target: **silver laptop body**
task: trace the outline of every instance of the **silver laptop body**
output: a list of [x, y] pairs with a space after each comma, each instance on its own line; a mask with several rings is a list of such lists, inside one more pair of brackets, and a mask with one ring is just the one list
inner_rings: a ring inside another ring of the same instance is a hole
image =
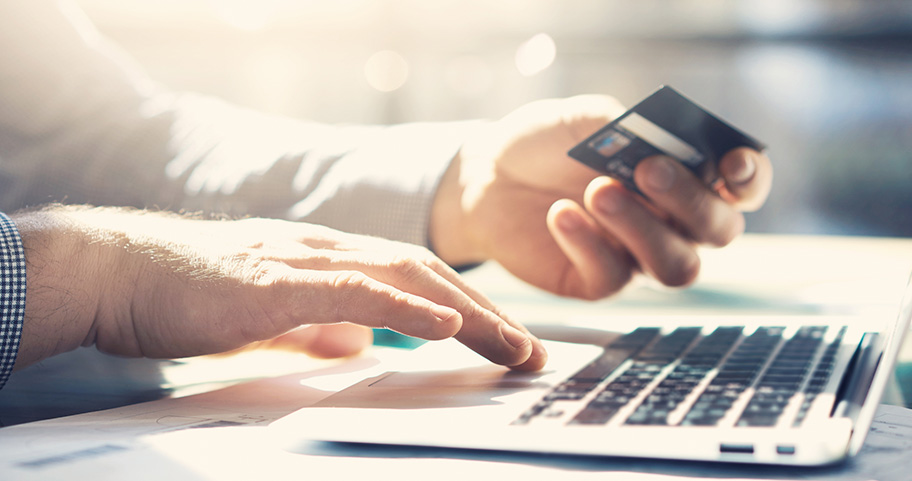
[[275, 422], [271, 427], [292, 451], [314, 440], [535, 452], [792, 465], [821, 465], [838, 461], [859, 452], [894, 366], [899, 349], [912, 317], [912, 286], [907, 288], [899, 313], [844, 316], [727, 316], [714, 319], [681, 317], [619, 334], [559, 327], [538, 332], [543, 338], [573, 340], [569, 342], [547, 341], [551, 359], [545, 370], [535, 373], [514, 372], [491, 364], [454, 341], [426, 343], [389, 370], [365, 380]]

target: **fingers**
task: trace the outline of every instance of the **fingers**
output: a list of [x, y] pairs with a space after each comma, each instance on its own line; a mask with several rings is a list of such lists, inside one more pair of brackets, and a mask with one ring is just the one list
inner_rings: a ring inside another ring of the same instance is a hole
[[[365, 263], [362, 258], [350, 257], [347, 262], [341, 253], [334, 264], [338, 268], [356, 268], [372, 279], [442, 306], [452, 307], [462, 318], [461, 328], [455, 335], [456, 339], [493, 362], [518, 369], [531, 370], [541, 369], [548, 358], [543, 345], [520, 324], [499, 313], [493, 303], [482, 294], [470, 286], [454, 271], [441, 261], [430, 254], [423, 256], [416, 250], [411, 256]], [[412, 326], [399, 325], [392, 328], [406, 334], [415, 335], [402, 329], [411, 329]]]
[[744, 217], [731, 205], [711, 191], [680, 163], [666, 156], [656, 156], [642, 160], [636, 169], [634, 175], [637, 185], [655, 206], [672, 217], [692, 239], [699, 243], [720, 246], [727, 245], [744, 230]]
[[317, 248], [301, 243], [268, 243], [250, 251], [248, 258], [254, 257], [271, 266], [271, 271], [264, 275], [264, 309], [277, 325], [274, 331], [281, 332], [305, 324], [352, 323], [375, 328], [388, 328], [404, 334], [425, 339], [440, 339], [454, 337], [493, 362], [516, 369], [537, 370], [544, 366], [547, 356], [543, 344], [519, 323], [509, 319], [485, 296], [470, 286], [452, 269], [426, 249], [364, 237], [338, 234], [334, 244], [320, 244]]
[[[724, 183], [718, 194], [709, 189], [690, 171], [678, 162], [666, 156], [653, 156], [640, 162], [634, 172], [635, 182], [648, 201], [624, 189], [616, 182], [604, 177], [597, 178], [589, 184], [584, 197], [586, 210], [581, 212], [566, 206], [555, 206], [552, 210], [553, 226], [571, 225], [588, 214], [594, 223], [581, 223], [574, 238], [572, 229], [552, 229], [556, 240], [574, 267], [574, 274], [597, 295], [613, 281], [604, 270], [609, 269], [623, 273], [615, 250], [608, 248], [594, 236], [595, 228], [601, 229], [606, 239], [616, 240], [642, 268], [667, 285], [684, 285], [693, 281], [699, 270], [700, 263], [693, 244], [726, 245], [744, 231], [744, 218], [740, 210], [756, 209], [765, 201], [771, 186], [772, 168], [766, 156], [751, 149], [739, 148], [728, 153], [719, 164]], [[604, 258], [595, 262], [594, 254]]]
[[720, 162], [719, 168], [725, 183], [720, 195], [742, 211], [755, 211], [764, 203], [770, 192], [773, 177], [772, 166], [768, 157], [764, 154], [748, 148], [737, 148], [727, 153]]
[[611, 245], [601, 229], [583, 208], [574, 202], [563, 198], [554, 203], [548, 213], [547, 222], [549, 230], [560, 248], [570, 262], [570, 268], [563, 275], [562, 290], [561, 294], [591, 299], [603, 298], [618, 291], [629, 282], [637, 265], [623, 250]]
[[[504, 344], [492, 334], [497, 331], [515, 350], [513, 354], [507, 356], [502, 364], [507, 365], [516, 370], [541, 370], [546, 363], [548, 357], [544, 346], [538, 338], [531, 334], [525, 326], [509, 317], [482, 293], [470, 285], [455, 271], [433, 255], [425, 259], [425, 264], [447, 282], [451, 284], [480, 306], [483, 310], [494, 314], [493, 323], [491, 317], [482, 316], [479, 322], [464, 322], [462, 330], [456, 335], [456, 339], [489, 359], [494, 360], [488, 353], [504, 352]], [[523, 337], [529, 341], [530, 349], [527, 356]], [[512, 342], [508, 337], [513, 337]], [[517, 336], [518, 332], [523, 336]]]
[[360, 271], [304, 271], [302, 280], [310, 289], [296, 289], [297, 324], [349, 322], [375, 328], [387, 328], [407, 335], [431, 340], [442, 339], [454, 336], [462, 326], [463, 319], [461, 314], [453, 308], [435, 303], [423, 297], [406, 292], [374, 279]]
[[[269, 272], [262, 274], [256, 290], [256, 313], [227, 311], [223, 318], [240, 320], [241, 328], [251, 332], [241, 334], [248, 339], [269, 338], [298, 328], [303, 325], [349, 323], [375, 328], [388, 328], [404, 334], [425, 339], [442, 339], [454, 336], [462, 326], [462, 316], [454, 309], [402, 291], [373, 279], [359, 271], [327, 271], [295, 269], [285, 265], [273, 264]], [[246, 324], [251, 317], [264, 319], [255, 325]], [[245, 311], [254, 311], [250, 306]]]
[[679, 286], [691, 283], [695, 278], [699, 270], [700, 261], [692, 243], [664, 220], [656, 216], [653, 210], [648, 208], [630, 192], [618, 183], [606, 177], [600, 177], [591, 182], [584, 196], [587, 210], [608, 235], [617, 240], [636, 260], [642, 268], [666, 285]]

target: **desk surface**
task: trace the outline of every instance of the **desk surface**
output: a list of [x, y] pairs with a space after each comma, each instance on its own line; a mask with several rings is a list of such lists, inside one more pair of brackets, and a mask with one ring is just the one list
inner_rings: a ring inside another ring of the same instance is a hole
[[[912, 444], [912, 411], [885, 405], [861, 456], [842, 466], [817, 470], [762, 470], [675, 463], [560, 457], [536, 457], [430, 450], [411, 451], [317, 446], [305, 457], [266, 447], [267, 429], [254, 429], [364, 377], [364, 370], [374, 368], [383, 360], [375, 356], [342, 363], [318, 361], [286, 353], [248, 353], [246, 357], [165, 362], [115, 359], [82, 349], [16, 374], [0, 395], [0, 419], [15, 421], [16, 409], [38, 408], [38, 414], [63, 414], [69, 407], [86, 410], [122, 406], [111, 410], [0, 429], [0, 473], [9, 470], [26, 479], [49, 479], [56, 473], [82, 473], [95, 479], [122, 479], [126, 471], [138, 480], [131, 466], [148, 466], [147, 478], [214, 479], [252, 475], [267, 462], [297, 473], [388, 469], [427, 477], [440, 469], [445, 473], [497, 473], [537, 478], [571, 473], [580, 477], [621, 473], [620, 479], [638, 479], [631, 471], [684, 477], [742, 478], [761, 477], [811, 479], [902, 479], [912, 464], [905, 460]], [[717, 312], [807, 313], [840, 311], [853, 307], [897, 305], [912, 266], [912, 240], [759, 236], [747, 236], [728, 248], [704, 252], [703, 275], [698, 283], [688, 290], [669, 290], [646, 284], [638, 285], [614, 299], [592, 303], [555, 298], [517, 282], [494, 265], [483, 266], [466, 276], [515, 317], [529, 323], [555, 323], [610, 328], [613, 317], [623, 315]], [[897, 371], [904, 377], [901, 386], [912, 386], [912, 364]], [[912, 341], [904, 349], [903, 360], [912, 362]], [[249, 453], [244, 458], [224, 456], [239, 450]], [[901, 404], [897, 388], [887, 400]], [[379, 350], [374, 354], [395, 355], [396, 350]], [[236, 465], [243, 458], [257, 468]], [[165, 399], [125, 406], [165, 395]], [[210, 429], [183, 429], [202, 426]]]
[[[225, 479], [299, 479], [303, 478], [424, 480], [429, 479], [529, 479], [657, 481], [708, 479], [804, 479], [846, 481], [868, 480], [895, 481], [908, 479], [909, 453], [912, 448], [912, 409], [882, 405], [861, 454], [842, 464], [823, 468], [767, 467], [591, 457], [551, 456], [474, 451], [345, 445], [315, 443], [300, 453], [290, 453], [276, 445], [267, 424], [292, 411], [311, 404], [390, 361], [381, 357], [366, 357], [312, 371], [251, 381], [206, 393], [137, 404], [109, 410], [32, 423], [0, 429], [0, 473], [5, 480], [89, 479], [93, 481], [131, 479], [190, 481]], [[378, 354], [397, 355], [386, 350]]]

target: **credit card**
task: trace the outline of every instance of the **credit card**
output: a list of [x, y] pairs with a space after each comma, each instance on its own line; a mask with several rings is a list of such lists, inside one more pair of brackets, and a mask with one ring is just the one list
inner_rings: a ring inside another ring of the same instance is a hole
[[634, 183], [633, 172], [638, 163], [645, 158], [656, 155], [667, 155], [678, 160], [707, 185], [712, 186], [719, 180], [718, 163], [726, 152], [738, 147], [749, 147], [761, 152], [765, 145], [709, 112], [669, 86], [663, 86], [614, 120], [571, 149], [568, 154], [575, 159], [603, 173], [621, 181], [630, 191], [641, 192]]

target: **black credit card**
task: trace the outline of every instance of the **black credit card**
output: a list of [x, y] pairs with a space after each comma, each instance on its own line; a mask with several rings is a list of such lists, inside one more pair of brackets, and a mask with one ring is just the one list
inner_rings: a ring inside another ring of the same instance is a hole
[[633, 172], [638, 163], [644, 158], [655, 155], [667, 155], [678, 160], [706, 184], [712, 186], [719, 180], [718, 163], [724, 154], [737, 147], [747, 147], [760, 151], [764, 149], [765, 145], [717, 117], [670, 87], [662, 87], [570, 150], [569, 155], [596, 170], [619, 180], [631, 191], [640, 192], [634, 182]]

